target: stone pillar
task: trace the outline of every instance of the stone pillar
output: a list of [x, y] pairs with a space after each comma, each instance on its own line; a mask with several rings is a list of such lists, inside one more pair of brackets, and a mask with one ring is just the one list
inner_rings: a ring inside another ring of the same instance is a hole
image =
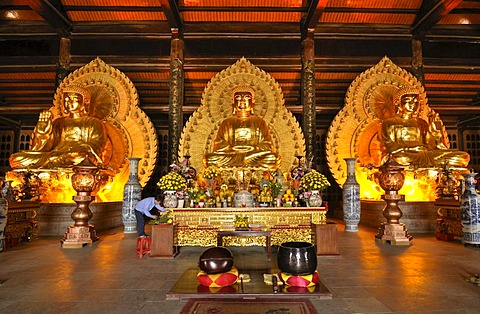
[[71, 54], [71, 41], [69, 38], [63, 37], [60, 40], [59, 54], [59, 58], [57, 66], [56, 81], [56, 87], [58, 87], [63, 80], [68, 74], [70, 70]]
[[422, 86], [425, 86], [425, 76], [423, 64], [422, 47], [422, 41], [416, 38], [417, 37], [412, 37], [412, 59], [411, 63], [412, 69], [411, 71], [414, 76], [421, 82]]
[[315, 92], [315, 71], [314, 48], [314, 32], [309, 30], [302, 42], [302, 63], [301, 86], [301, 99], [303, 110], [303, 118], [302, 129], [305, 137], [306, 151], [305, 157], [308, 162], [314, 157], [314, 142], [316, 129]]
[[178, 153], [180, 140], [183, 124], [183, 114], [182, 110], [184, 101], [184, 74], [183, 63], [184, 59], [183, 55], [184, 47], [184, 41], [178, 38], [174, 38], [171, 43], [171, 51], [170, 64], [171, 68], [170, 81], [169, 112], [169, 154], [168, 165], [178, 161], [179, 159]]

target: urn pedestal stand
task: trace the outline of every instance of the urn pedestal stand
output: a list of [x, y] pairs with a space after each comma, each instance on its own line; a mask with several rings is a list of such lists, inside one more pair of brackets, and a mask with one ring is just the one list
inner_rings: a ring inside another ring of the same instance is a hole
[[379, 181], [380, 185], [385, 192], [382, 198], [387, 204], [383, 210], [383, 216], [388, 220], [382, 223], [375, 237], [376, 241], [393, 245], [399, 245], [406, 246], [411, 245], [412, 236], [409, 235], [407, 229], [404, 224], [399, 221], [403, 214], [401, 210], [398, 206], [398, 201], [404, 201], [405, 197], [404, 195], [398, 194], [404, 183], [403, 167], [397, 163], [393, 159], [389, 159], [384, 165], [380, 167], [380, 174]]
[[94, 226], [88, 223], [93, 216], [93, 214], [88, 205], [96, 198], [90, 194], [95, 187], [96, 181], [96, 175], [98, 171], [97, 166], [90, 162], [89, 158], [85, 158], [81, 163], [73, 167], [74, 174], [72, 176], [72, 186], [77, 191], [77, 195], [72, 198], [77, 204], [76, 209], [72, 212], [71, 217], [75, 221], [74, 225], [69, 226], [65, 234], [65, 238], [61, 240], [61, 244], [62, 248], [81, 248], [86, 245], [92, 246], [93, 242], [100, 240], [98, 239]]

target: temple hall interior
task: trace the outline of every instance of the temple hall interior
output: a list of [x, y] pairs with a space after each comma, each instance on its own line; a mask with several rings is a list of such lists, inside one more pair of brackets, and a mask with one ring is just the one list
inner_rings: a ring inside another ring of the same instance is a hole
[[[2, 0], [0, 6], [0, 307], [1, 313], [188, 313], [189, 300], [215, 298], [216, 290], [190, 292], [200, 278], [186, 279], [206, 248], [226, 245], [233, 253], [234, 264], [242, 274], [246, 271], [291, 274], [294, 280], [306, 273], [314, 288], [276, 294], [263, 291], [265, 283], [254, 280], [253, 298], [305, 299], [312, 313], [480, 313], [480, 231], [480, 1], [474, 0], [71, 0]], [[316, 262], [311, 270], [291, 273], [278, 265], [285, 243], [308, 244]], [[137, 208], [138, 202], [149, 198], [148, 208], [166, 208], [169, 215]], [[238, 280], [234, 292], [218, 295], [240, 297]], [[160, 206], [154, 199], [160, 190]], [[219, 274], [232, 272], [231, 265]]]

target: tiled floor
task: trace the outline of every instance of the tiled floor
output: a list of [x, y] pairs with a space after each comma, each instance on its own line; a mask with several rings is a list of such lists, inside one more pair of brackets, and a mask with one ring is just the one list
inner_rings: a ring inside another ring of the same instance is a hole
[[[145, 257], [141, 259], [134, 254], [136, 235], [124, 234], [121, 227], [100, 234], [100, 241], [92, 247], [85, 247], [81, 249], [61, 249], [59, 238], [43, 238], [19, 245], [0, 254], [0, 313], [170, 313], [179, 313], [186, 301], [165, 300], [166, 294], [185, 270], [196, 265], [199, 256], [204, 249], [199, 247], [183, 247], [175, 260], [162, 260]], [[339, 256], [318, 257], [318, 268], [322, 281], [334, 294], [331, 300], [311, 299], [319, 313], [480, 313], [480, 287], [466, 282], [467, 276], [480, 272], [480, 248], [463, 247], [459, 241], [449, 242], [437, 241], [432, 235], [414, 235], [413, 245], [406, 247], [398, 247], [375, 243], [374, 236], [376, 230], [360, 226], [359, 233], [347, 233], [339, 221], [338, 228]], [[243, 248], [236, 247], [232, 249], [237, 267], [268, 267], [269, 263], [276, 263], [275, 254], [270, 262], [261, 247]]]

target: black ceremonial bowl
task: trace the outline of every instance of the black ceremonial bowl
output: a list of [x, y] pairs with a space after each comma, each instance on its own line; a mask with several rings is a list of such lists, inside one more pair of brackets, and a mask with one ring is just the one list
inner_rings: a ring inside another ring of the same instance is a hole
[[317, 265], [317, 260], [316, 251], [314, 245], [308, 242], [285, 242], [278, 247], [277, 262], [280, 271], [294, 275], [303, 275], [312, 274], [316, 271]]

